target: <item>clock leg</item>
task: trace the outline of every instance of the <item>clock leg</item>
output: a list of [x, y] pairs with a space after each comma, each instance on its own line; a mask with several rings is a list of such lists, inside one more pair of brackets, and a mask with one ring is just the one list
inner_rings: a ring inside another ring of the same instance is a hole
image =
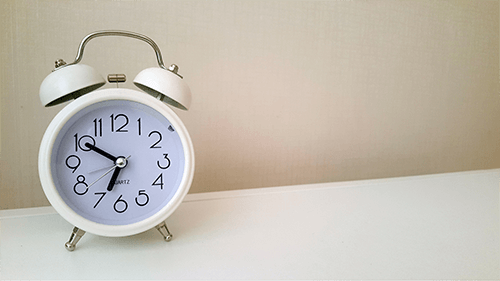
[[166, 242], [168, 242], [172, 240], [173, 236], [168, 229], [166, 224], [167, 223], [163, 222], [156, 226], [156, 228], [161, 234], [164, 238]]
[[74, 227], [73, 231], [70, 237], [68, 242], [65, 243], [65, 246], [68, 251], [74, 251], [76, 246], [76, 245], [80, 239], [85, 233], [86, 232], [76, 227]]

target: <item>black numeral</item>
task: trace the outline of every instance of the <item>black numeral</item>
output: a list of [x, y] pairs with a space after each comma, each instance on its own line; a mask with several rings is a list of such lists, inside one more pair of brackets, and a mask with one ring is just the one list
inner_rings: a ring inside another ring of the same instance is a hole
[[93, 120], [94, 126], [94, 136], [97, 137], [102, 137], [102, 118], [98, 119], [97, 118]]
[[[67, 157], [65, 163], [68, 168], [73, 170], [72, 173], [75, 173], [76, 169], [77, 170], [81, 163], [81, 161], [79, 157], [75, 155], [71, 155]], [[76, 160], [76, 164], [75, 162]], [[71, 160], [72, 159], [74, 160]]]
[[[128, 130], [123, 128], [125, 128], [128, 125], [129, 121], [128, 117], [124, 114], [117, 114], [116, 116], [113, 114], [110, 115], [111, 121], [111, 132], [128, 132]], [[125, 122], [115, 131], [115, 122], [120, 118]]]
[[[147, 205], [149, 201], [149, 197], [145, 192], [145, 190], [139, 190], [138, 196], [135, 199], [135, 201], [137, 205], [142, 207], [143, 206]], [[145, 196], [145, 199], [142, 199], [146, 201], [142, 203], [140, 203], [138, 198], [141, 196]]]
[[163, 181], [163, 175], [161, 172], [160, 174], [155, 180], [152, 184], [152, 186], [160, 186], [160, 189], [163, 189], [164, 184]]
[[164, 158], [167, 161], [161, 161], [166, 164], [165, 165], [161, 165], [160, 160], [157, 161], [157, 166], [161, 169], [166, 169], [170, 167], [171, 163], [170, 159], [168, 158], [168, 154], [163, 154]]
[[[96, 143], [94, 138], [89, 135], [83, 135], [82, 137], [78, 138], [78, 134], [75, 134], [74, 137], [75, 152], [78, 152], [79, 149], [83, 151], [89, 151], [91, 150], [84, 145], [88, 142], [95, 146]], [[82, 145], [83, 143], [83, 147]]]
[[113, 206], [114, 210], [118, 213], [122, 213], [126, 211], [128, 207], [128, 203], [125, 200], [121, 199], [123, 195], [120, 195], [120, 196], [115, 202]]
[[137, 121], [138, 123], [138, 134], [140, 137], [142, 130], [141, 117], [140, 119], [139, 117]]
[[101, 196], [93, 207], [94, 208], [98, 207], [97, 206], [101, 201], [106, 194], [106, 192], [97, 192], [93, 194], [97, 195], [101, 195]]
[[[83, 175], [79, 175], [78, 177], [77, 175], [77, 183], [75, 184], [73, 189], [74, 191], [77, 195], [82, 195], [86, 194], [89, 188], [87, 183], [85, 183], [85, 178]], [[83, 190], [82, 191], [82, 186], [85, 189]]]
[[149, 137], [150, 137], [154, 134], [156, 134], [158, 136], [158, 140], [149, 147], [151, 148], [160, 148], [162, 147], [157, 145], [162, 141], [162, 136], [160, 132], [156, 131], [151, 131], [148, 136]]

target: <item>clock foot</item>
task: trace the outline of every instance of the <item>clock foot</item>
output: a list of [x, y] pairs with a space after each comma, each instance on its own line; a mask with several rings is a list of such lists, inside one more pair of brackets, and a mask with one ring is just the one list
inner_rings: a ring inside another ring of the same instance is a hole
[[86, 232], [76, 227], [74, 227], [73, 231], [69, 239], [69, 241], [65, 243], [65, 248], [69, 251], [74, 251], [76, 246], [76, 245], [80, 239], [85, 233]]
[[167, 223], [163, 222], [156, 226], [156, 228], [161, 234], [164, 238], [166, 242], [168, 242], [172, 240], [173, 236], [168, 229], [166, 224]]

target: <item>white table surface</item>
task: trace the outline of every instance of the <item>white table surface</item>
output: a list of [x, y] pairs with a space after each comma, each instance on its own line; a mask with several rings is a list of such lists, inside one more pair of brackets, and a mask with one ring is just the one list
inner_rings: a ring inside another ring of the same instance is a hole
[[438, 279], [500, 279], [499, 183], [500, 169], [492, 170], [375, 180], [319, 184], [197, 194], [189, 194], [181, 205], [167, 221], [175, 239], [166, 243], [155, 229], [133, 236], [118, 238], [101, 237], [88, 233], [81, 239], [73, 253], [63, 248], [73, 227], [49, 207], [0, 211], [0, 278], [5, 279]]

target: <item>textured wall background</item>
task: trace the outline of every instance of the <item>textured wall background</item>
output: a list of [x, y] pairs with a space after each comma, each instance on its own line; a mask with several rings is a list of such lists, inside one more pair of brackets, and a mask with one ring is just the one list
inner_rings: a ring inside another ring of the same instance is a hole
[[[194, 100], [190, 112], [177, 111], [191, 133], [196, 153], [196, 172], [191, 192], [199, 192], [436, 173], [500, 167], [499, 22], [499, 1], [150, 1], [23, 1], [5, 0], [0, 2], [0, 66], [0, 121], [0, 205], [2, 209], [49, 205], [38, 180], [37, 163], [39, 143], [48, 124], [64, 105], [48, 109], [41, 106], [38, 96], [39, 85], [52, 69], [55, 58], [73, 61], [79, 42], [87, 33], [105, 29], [122, 29], [143, 33], [157, 42], [163, 52], [165, 64], [177, 63], [193, 93]], [[92, 66], [105, 76], [110, 73], [125, 73], [130, 81], [141, 69], [157, 65], [153, 51], [146, 43], [126, 38], [94, 38], [87, 47], [82, 63]], [[131, 81], [124, 87], [133, 87]]]

